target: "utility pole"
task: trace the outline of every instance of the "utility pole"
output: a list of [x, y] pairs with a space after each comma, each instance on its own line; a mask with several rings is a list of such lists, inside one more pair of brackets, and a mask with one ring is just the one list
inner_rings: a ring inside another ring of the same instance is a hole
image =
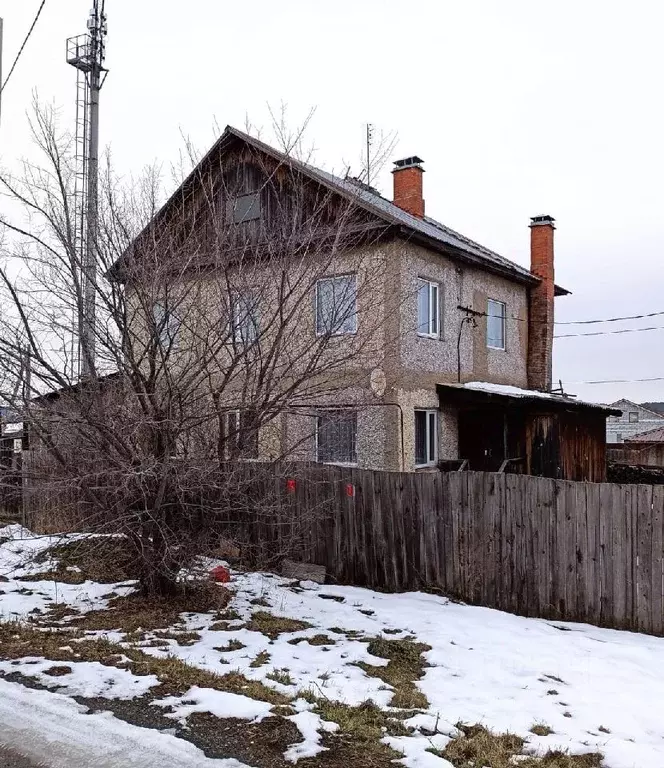
[[75, 194], [76, 226], [76, 254], [80, 268], [80, 295], [78, 301], [79, 378], [86, 378], [94, 373], [96, 337], [96, 288], [97, 274], [99, 115], [100, 92], [105, 80], [107, 72], [103, 65], [105, 57], [105, 41], [107, 30], [105, 10], [105, 0], [95, 0], [87, 22], [88, 33], [67, 40], [67, 62], [77, 69], [76, 134], [76, 156], [77, 168]]

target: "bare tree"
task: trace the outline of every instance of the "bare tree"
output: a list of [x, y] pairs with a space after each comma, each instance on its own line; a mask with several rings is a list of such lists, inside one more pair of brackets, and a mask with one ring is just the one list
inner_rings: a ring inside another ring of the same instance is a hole
[[[286, 145], [277, 153], [236, 133], [225, 133], [164, 205], [160, 175], [153, 167], [129, 182], [118, 178], [108, 157], [101, 178], [94, 348], [86, 348], [75, 319], [84, 316], [72, 138], [60, 132], [54, 111], [37, 106], [31, 127], [44, 161], [40, 166], [25, 162], [20, 176], [1, 174], [0, 182], [19, 218], [2, 217], [0, 359], [7, 383], [1, 395], [23, 417], [31, 436], [29, 487], [41, 498], [56, 498], [61, 512], [69, 499], [78, 521], [91, 531], [124, 534], [142, 567], [142, 587], [147, 594], [168, 594], [177, 589], [178, 571], [258, 510], [272, 515], [269, 501], [252, 494], [259, 473], [289, 459], [313, 459], [315, 429], [343, 437], [348, 405], [364, 406], [368, 372], [380, 362], [385, 342], [387, 258], [379, 246], [387, 228], [361, 208], [350, 184], [342, 192], [318, 183], [292, 155], [300, 143], [299, 135], [280, 129]], [[84, 356], [93, 375], [79, 381], [78, 370]], [[322, 411], [331, 415], [324, 423], [317, 421]]]

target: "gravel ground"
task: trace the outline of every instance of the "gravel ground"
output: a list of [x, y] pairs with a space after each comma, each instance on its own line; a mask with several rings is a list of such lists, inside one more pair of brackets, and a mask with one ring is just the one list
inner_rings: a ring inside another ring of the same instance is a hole
[[[46, 763], [35, 763], [26, 759], [17, 753], [0, 745], [0, 768], [47, 768]], [[2, 739], [2, 733], [0, 729], [0, 742]]]

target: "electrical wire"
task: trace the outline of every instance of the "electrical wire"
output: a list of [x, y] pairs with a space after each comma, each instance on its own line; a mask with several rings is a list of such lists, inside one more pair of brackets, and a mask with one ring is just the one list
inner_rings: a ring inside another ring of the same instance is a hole
[[651, 326], [651, 327], [616, 330], [610, 331], [602, 331], [567, 334], [554, 335], [554, 339], [582, 337], [591, 337], [609, 335], [615, 335], [622, 334], [643, 332], [659, 330], [664, 330], [664, 326]]
[[42, 0], [34, 19], [22, 43], [10, 69], [8, 74], [0, 88], [0, 94], [3, 92], [18, 62], [29, 39], [36, 25], [45, 4], [46, 0]]
[[664, 381], [664, 377], [649, 377], [651, 378], [629, 379], [597, 380], [587, 381], [566, 381], [565, 384], [570, 385], [593, 385], [616, 384], [639, 383]]
[[[569, 325], [582, 325], [599, 324], [650, 318], [655, 317], [664, 316], [664, 311], [656, 311], [658, 312], [647, 313], [636, 315], [606, 318], [604, 319], [595, 319], [564, 321], [555, 321], [554, 325], [566, 326]], [[490, 315], [485, 312], [480, 312], [467, 307], [458, 307], [478, 317], [502, 317], [499, 315]], [[529, 322], [528, 318], [516, 316], [508, 316], [506, 319], [514, 320], [522, 322]], [[543, 324], [548, 324], [548, 320], [531, 320], [529, 321]]]

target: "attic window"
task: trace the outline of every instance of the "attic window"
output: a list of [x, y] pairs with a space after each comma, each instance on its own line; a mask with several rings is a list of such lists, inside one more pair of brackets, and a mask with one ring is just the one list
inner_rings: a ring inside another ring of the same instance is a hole
[[638, 423], [639, 419], [639, 413], [637, 412], [629, 412], [628, 419], [629, 423]]
[[250, 194], [242, 195], [232, 198], [227, 201], [226, 210], [227, 220], [233, 223], [242, 223], [248, 221], [260, 219], [260, 193], [256, 192]]

